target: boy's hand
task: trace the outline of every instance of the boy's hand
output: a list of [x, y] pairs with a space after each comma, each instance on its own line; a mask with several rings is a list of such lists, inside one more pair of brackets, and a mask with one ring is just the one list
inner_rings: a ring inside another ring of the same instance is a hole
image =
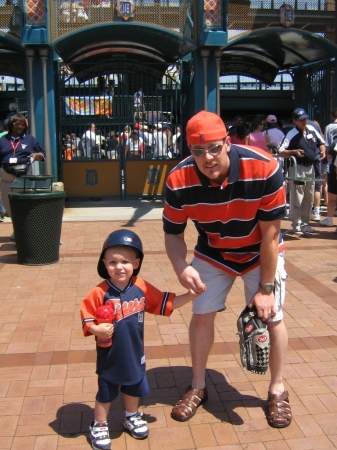
[[188, 295], [190, 296], [192, 301], [196, 299], [200, 294], [195, 292], [194, 290], [190, 289], [188, 291]]
[[111, 338], [114, 332], [114, 325], [109, 323], [102, 323], [98, 325], [94, 324], [90, 327], [89, 331], [96, 336], [102, 338], [102, 339], [106, 339]]

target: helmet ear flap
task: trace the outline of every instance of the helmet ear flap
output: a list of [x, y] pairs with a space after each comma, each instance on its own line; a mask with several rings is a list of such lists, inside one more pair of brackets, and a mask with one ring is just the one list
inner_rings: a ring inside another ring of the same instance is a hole
[[109, 275], [106, 269], [105, 265], [103, 261], [104, 255], [105, 250], [110, 247], [115, 246], [127, 246], [132, 248], [136, 251], [137, 257], [140, 261], [138, 267], [133, 271], [133, 275], [137, 276], [140, 270], [141, 266], [144, 256], [142, 243], [138, 235], [132, 231], [128, 230], [118, 230], [108, 235], [104, 242], [101, 254], [98, 261], [97, 270], [99, 276], [105, 279], [109, 278]]

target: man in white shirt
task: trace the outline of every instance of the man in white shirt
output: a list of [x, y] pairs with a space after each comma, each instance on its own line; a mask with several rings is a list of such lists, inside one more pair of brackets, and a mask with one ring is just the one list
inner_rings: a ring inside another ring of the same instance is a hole
[[97, 147], [96, 141], [96, 137], [95, 128], [96, 130], [95, 124], [91, 123], [90, 123], [88, 124], [87, 125], [87, 129], [83, 135], [82, 136], [82, 146], [84, 154], [85, 157], [90, 158], [92, 157], [92, 151], [96, 149]]
[[167, 157], [167, 137], [166, 133], [163, 132], [161, 124], [157, 124], [156, 126], [155, 124], [155, 130], [153, 134], [154, 142], [154, 158], [156, 158], [163, 159]]

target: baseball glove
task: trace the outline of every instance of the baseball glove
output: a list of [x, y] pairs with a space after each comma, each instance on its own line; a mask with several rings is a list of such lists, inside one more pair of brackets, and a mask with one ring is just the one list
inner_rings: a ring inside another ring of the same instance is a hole
[[268, 368], [269, 360], [270, 341], [267, 326], [258, 316], [255, 306], [251, 309], [247, 306], [242, 312], [238, 319], [237, 324], [238, 333], [240, 340], [240, 355], [243, 369], [259, 374], [265, 374]]

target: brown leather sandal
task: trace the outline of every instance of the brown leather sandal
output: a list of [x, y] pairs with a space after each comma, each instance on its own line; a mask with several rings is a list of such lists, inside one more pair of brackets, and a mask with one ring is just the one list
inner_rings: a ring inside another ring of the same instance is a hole
[[203, 389], [193, 389], [190, 385], [186, 390], [185, 394], [173, 408], [171, 412], [171, 417], [175, 420], [182, 422], [186, 421], [190, 419], [195, 415], [197, 408], [208, 400], [208, 395], [207, 386]]
[[292, 415], [291, 408], [289, 404], [289, 395], [287, 391], [285, 391], [281, 394], [274, 394], [268, 393], [267, 408], [267, 421], [270, 426], [276, 428], [283, 428], [287, 427], [291, 424], [292, 420]]

